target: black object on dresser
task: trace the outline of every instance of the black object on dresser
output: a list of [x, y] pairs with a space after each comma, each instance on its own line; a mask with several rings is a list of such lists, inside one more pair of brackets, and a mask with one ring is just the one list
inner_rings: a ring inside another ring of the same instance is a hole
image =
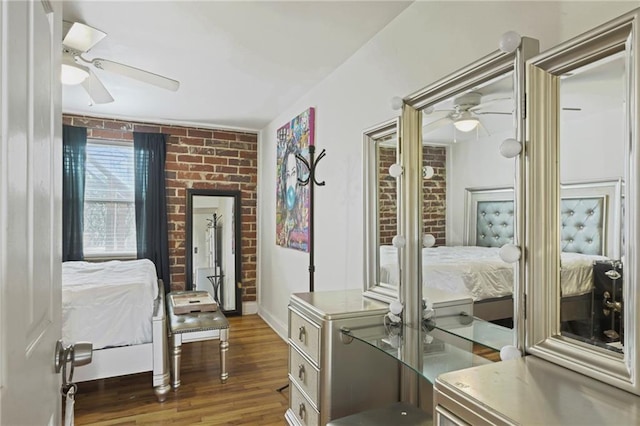
[[622, 317], [623, 305], [623, 267], [621, 262], [617, 261], [596, 261], [593, 266], [594, 284], [594, 328], [593, 333], [596, 338], [606, 342], [623, 341], [623, 322]]

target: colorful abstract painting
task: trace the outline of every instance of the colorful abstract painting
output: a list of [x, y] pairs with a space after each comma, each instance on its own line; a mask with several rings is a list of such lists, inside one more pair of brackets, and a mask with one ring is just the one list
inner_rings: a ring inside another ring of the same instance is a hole
[[296, 158], [296, 153], [309, 160], [309, 146], [314, 144], [314, 108], [309, 108], [277, 130], [277, 174], [276, 197], [276, 243], [281, 246], [309, 252], [309, 186], [301, 186], [298, 181], [307, 179], [308, 171], [305, 165]]

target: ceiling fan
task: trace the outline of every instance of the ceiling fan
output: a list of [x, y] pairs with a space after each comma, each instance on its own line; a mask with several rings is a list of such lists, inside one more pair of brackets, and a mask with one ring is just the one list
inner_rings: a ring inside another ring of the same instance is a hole
[[109, 60], [100, 58], [87, 59], [83, 55], [104, 38], [107, 34], [97, 29], [81, 23], [64, 21], [64, 38], [62, 42], [63, 57], [62, 62], [62, 73], [61, 78], [63, 84], [82, 84], [94, 104], [103, 104], [113, 102], [114, 99], [90, 67], [94, 67], [98, 69], [119, 74], [146, 83], [172, 91], [176, 91], [179, 87], [180, 83], [176, 80], [134, 67]]
[[487, 111], [484, 109], [492, 104], [502, 101], [511, 100], [509, 97], [492, 99], [482, 102], [482, 94], [478, 92], [468, 92], [453, 99], [453, 108], [449, 109], [439, 110], [427, 108], [424, 114], [446, 113], [444, 117], [433, 121], [424, 126], [423, 133], [428, 133], [446, 125], [453, 124], [456, 129], [462, 132], [469, 132], [482, 125], [479, 116], [491, 114], [496, 115], [512, 115], [512, 112]]

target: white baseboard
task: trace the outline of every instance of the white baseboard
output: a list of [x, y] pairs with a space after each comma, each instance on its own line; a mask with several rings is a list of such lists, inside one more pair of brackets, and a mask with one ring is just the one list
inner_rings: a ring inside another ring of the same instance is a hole
[[248, 315], [257, 314], [258, 312], [258, 306], [257, 302], [253, 301], [249, 302], [242, 302], [242, 314], [244, 315]]
[[267, 311], [260, 307], [258, 307], [258, 315], [286, 342], [288, 339], [288, 325], [277, 320], [276, 317]]

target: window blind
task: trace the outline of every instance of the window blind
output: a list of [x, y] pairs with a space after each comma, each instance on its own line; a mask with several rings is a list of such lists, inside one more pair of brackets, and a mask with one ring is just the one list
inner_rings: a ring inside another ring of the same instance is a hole
[[87, 144], [84, 222], [83, 240], [85, 257], [108, 257], [136, 255], [135, 201], [134, 188], [134, 152], [132, 144], [125, 144], [112, 141], [102, 141], [88, 140]]

